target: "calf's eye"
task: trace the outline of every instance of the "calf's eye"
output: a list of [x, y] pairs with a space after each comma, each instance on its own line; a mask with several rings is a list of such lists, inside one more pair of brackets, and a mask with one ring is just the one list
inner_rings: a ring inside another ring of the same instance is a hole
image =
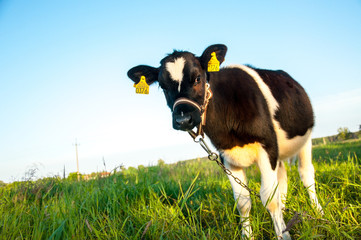
[[194, 85], [198, 85], [196, 84], [200, 83], [201, 77], [202, 76], [198, 75], [195, 80]]

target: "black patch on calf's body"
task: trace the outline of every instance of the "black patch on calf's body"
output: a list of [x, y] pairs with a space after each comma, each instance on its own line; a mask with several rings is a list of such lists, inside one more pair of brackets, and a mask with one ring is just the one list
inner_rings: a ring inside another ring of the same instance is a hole
[[207, 112], [207, 123], [204, 129], [207, 134], [216, 148], [225, 150], [230, 149], [236, 146], [242, 147], [247, 144], [257, 142], [261, 143], [267, 152], [269, 156], [272, 168], [275, 169], [278, 157], [278, 149], [277, 140], [267, 103], [257, 84], [252, 77], [241, 69], [237, 68], [223, 68], [218, 73], [209, 73], [211, 88], [213, 92], [213, 97], [209, 104]]
[[298, 136], [303, 136], [308, 130], [314, 126], [314, 117], [311, 103], [305, 91], [301, 85], [285, 72], [281, 70], [276, 71], [259, 69], [253, 68], [260, 76], [270, 89], [274, 97], [279, 104], [279, 109], [276, 111], [275, 118], [280, 124], [281, 128], [286, 131], [288, 139]]

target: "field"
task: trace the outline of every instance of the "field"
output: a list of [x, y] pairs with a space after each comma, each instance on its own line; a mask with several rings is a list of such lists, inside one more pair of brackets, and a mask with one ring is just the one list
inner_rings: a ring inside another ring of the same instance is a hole
[[[115, 173], [109, 177], [79, 182], [55, 177], [33, 181], [12, 183], [0, 188], [0, 239], [241, 239], [240, 219], [233, 198], [231, 187], [226, 176], [216, 164], [205, 159], [185, 161], [168, 165], [160, 161], [158, 166], [130, 168]], [[315, 146], [313, 151], [318, 193], [321, 204], [324, 208], [324, 216], [312, 209], [307, 193], [300, 180], [296, 166], [288, 166], [289, 191], [286, 206], [291, 210], [284, 213], [285, 221], [289, 222], [295, 215], [295, 210], [300, 216], [289, 232], [294, 239], [361, 239], [361, 169], [361, 140], [349, 142]], [[275, 239], [272, 221], [268, 213], [257, 197], [253, 195], [252, 202], [251, 221], [255, 239]], [[247, 170], [250, 187], [258, 192], [260, 187], [260, 176], [256, 166]]]

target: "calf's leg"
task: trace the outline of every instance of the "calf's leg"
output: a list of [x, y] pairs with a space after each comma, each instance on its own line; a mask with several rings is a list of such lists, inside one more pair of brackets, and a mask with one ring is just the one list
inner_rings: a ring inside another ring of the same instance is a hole
[[[248, 190], [247, 190], [235, 181], [234, 178], [228, 175], [231, 185], [233, 190], [234, 198], [237, 204], [237, 208], [241, 216], [242, 226], [242, 235], [245, 237], [249, 239], [253, 239], [252, 234], [252, 229], [250, 225], [249, 215], [251, 208], [251, 200], [250, 195]], [[242, 183], [247, 184], [247, 181], [244, 169], [243, 168], [233, 167], [225, 161], [224, 164], [229, 170], [231, 170], [233, 175], [239, 178], [242, 182]]]
[[315, 182], [315, 173], [314, 167], [312, 163], [312, 145], [311, 134], [309, 138], [303, 147], [301, 149], [299, 153], [299, 163], [298, 168], [301, 180], [308, 191], [308, 193], [313, 204], [322, 214], [323, 212], [322, 208], [318, 201], [318, 199], [316, 195]]
[[289, 232], [284, 232], [286, 225], [283, 219], [281, 198], [280, 193], [280, 189], [278, 183], [278, 170], [279, 166], [277, 166], [275, 170], [272, 170], [269, 158], [267, 153], [264, 149], [260, 154], [258, 161], [258, 165], [261, 173], [261, 186], [260, 193], [262, 202], [269, 212], [271, 216], [273, 221], [276, 234], [279, 239], [291, 239]]
[[278, 187], [280, 192], [281, 202], [281, 209], [284, 209], [287, 195], [287, 190], [288, 186], [287, 179], [287, 171], [285, 167], [285, 165], [283, 161], [280, 161], [278, 164], [277, 176], [278, 184], [279, 184]]

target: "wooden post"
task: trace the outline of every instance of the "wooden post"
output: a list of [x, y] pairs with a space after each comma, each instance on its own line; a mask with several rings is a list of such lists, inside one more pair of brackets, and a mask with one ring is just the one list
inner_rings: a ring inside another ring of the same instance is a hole
[[80, 179], [79, 167], [78, 154], [78, 145], [81, 145], [77, 143], [77, 138], [74, 145], [75, 145], [76, 152], [76, 156], [77, 168], [77, 178], [79, 182]]

